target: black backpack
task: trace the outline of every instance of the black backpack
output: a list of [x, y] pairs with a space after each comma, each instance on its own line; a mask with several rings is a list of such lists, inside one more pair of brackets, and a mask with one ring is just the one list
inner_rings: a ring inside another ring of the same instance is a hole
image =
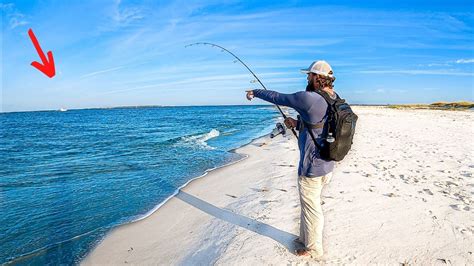
[[358, 117], [352, 110], [348, 104], [336, 94], [336, 99], [332, 99], [328, 94], [320, 90], [315, 91], [324, 98], [329, 106], [326, 115], [326, 120], [324, 123], [322, 135], [322, 142], [318, 143], [311, 129], [313, 126], [308, 124], [304, 121], [303, 121], [317, 148], [318, 147], [321, 159], [329, 161], [341, 161], [347, 154], [351, 147], [353, 138], [355, 132], [355, 128]]

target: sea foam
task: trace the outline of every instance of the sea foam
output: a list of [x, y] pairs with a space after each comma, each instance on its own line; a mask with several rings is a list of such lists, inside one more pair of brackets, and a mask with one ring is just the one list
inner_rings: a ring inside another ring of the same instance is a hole
[[219, 131], [215, 129], [212, 129], [212, 130], [206, 133], [189, 136], [182, 137], [180, 142], [183, 144], [192, 145], [198, 145], [198, 146], [210, 149], [214, 149], [214, 147], [208, 145], [207, 141], [220, 135]]

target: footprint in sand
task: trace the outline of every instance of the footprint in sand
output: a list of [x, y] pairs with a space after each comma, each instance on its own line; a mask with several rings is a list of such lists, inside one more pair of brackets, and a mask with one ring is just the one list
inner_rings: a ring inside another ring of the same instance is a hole
[[458, 187], [459, 185], [456, 183], [450, 181], [446, 181], [446, 185], [450, 186], [454, 186]]
[[473, 230], [468, 228], [458, 227], [460, 226], [455, 226], [455, 229], [462, 234], [466, 234], [471, 235], [473, 234]]
[[455, 204], [451, 205], [448, 205], [453, 209], [459, 211], [463, 210], [465, 211], [469, 211], [470, 209], [470, 207], [468, 206], [462, 205], [464, 204], [460, 204], [454, 205]]
[[264, 200], [260, 201], [261, 204], [265, 204], [275, 202], [279, 202], [276, 200]]
[[472, 173], [466, 172], [462, 172], [461, 175], [465, 177], [472, 177]]
[[430, 189], [423, 189], [424, 192], [430, 195], [434, 195]]

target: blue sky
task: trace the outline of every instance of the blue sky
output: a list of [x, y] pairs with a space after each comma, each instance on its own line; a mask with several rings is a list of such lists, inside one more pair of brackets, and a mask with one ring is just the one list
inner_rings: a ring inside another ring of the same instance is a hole
[[[2, 12], [1, 58], [2, 90], [1, 111], [7, 111], [147, 105], [263, 104], [259, 100], [249, 103], [244, 96], [244, 89], [259, 87], [241, 65], [233, 63], [233, 58], [217, 49], [203, 46], [183, 48], [186, 44], [203, 41], [213, 42], [222, 45], [242, 58], [257, 74], [269, 89], [290, 93], [305, 89], [306, 77], [298, 71], [315, 60], [324, 59], [332, 65], [337, 78], [334, 89], [351, 103], [383, 104], [390, 103], [430, 103], [436, 101], [474, 100], [474, 5], [468, 1], [380, 1], [376, 3], [357, 1], [130, 1], [3, 1], [0, 5]], [[53, 51], [56, 67], [56, 76], [50, 79], [31, 66], [31, 61], [40, 61], [27, 33], [29, 28], [33, 29], [44, 51]]]

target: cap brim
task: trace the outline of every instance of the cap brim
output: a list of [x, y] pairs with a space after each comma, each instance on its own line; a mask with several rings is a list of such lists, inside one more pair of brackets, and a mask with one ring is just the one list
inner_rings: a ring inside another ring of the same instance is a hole
[[303, 69], [300, 71], [306, 74], [311, 73], [324, 76], [328, 77], [332, 77], [331, 78], [335, 76], [331, 74], [332, 75], [328, 75], [327, 73], [319, 71], [309, 71], [305, 69]]
[[306, 74], [310, 73], [310, 70], [308, 69], [301, 69], [300, 72]]

